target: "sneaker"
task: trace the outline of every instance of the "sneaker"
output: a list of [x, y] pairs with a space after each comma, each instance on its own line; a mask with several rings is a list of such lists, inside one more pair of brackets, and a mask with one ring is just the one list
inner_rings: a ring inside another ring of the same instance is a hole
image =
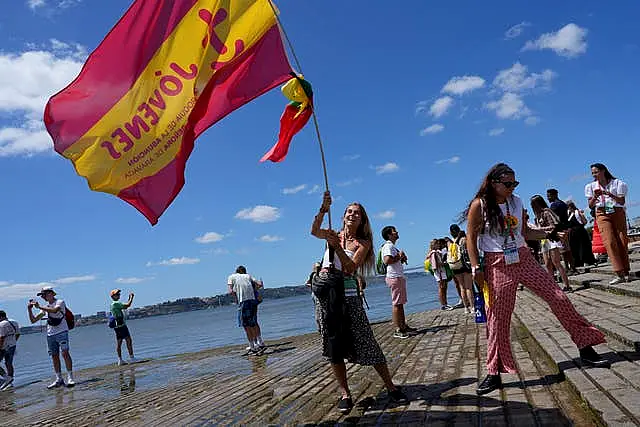
[[630, 275], [626, 275], [628, 276], [625, 276], [625, 281], [629, 283], [633, 281], [633, 277], [630, 276]]
[[251, 346], [247, 346], [245, 349], [247, 352], [251, 350], [253, 348]]
[[451, 308], [454, 309], [463, 308], [464, 306], [464, 304], [461, 300]]
[[609, 285], [616, 285], [625, 282], [625, 279], [622, 277], [617, 277], [615, 278], [609, 282]]
[[594, 350], [592, 346], [587, 346], [579, 350], [580, 357], [582, 362], [586, 365], [594, 367], [605, 368], [610, 368], [611, 364], [608, 360], [604, 359]]
[[133, 356], [132, 355], [129, 359], [128, 363], [138, 363], [139, 361], [139, 359], [138, 359]]
[[465, 314], [469, 314], [469, 308], [467, 307], [466, 306], [464, 310]]
[[397, 331], [394, 332], [393, 337], [396, 338], [404, 339], [409, 338], [409, 335], [405, 332], [397, 330]]
[[442, 307], [441, 305], [441, 310], [446, 311], [450, 311], [454, 309], [452, 306], [448, 305], [443, 305]]
[[569, 293], [573, 292], [573, 290], [571, 286], [565, 286], [562, 290]]
[[128, 364], [125, 360], [121, 359], [119, 359], [117, 363], [118, 366], [123, 366]]
[[354, 406], [353, 401], [351, 397], [343, 397], [339, 400], [338, 405], [338, 410], [343, 413], [347, 413], [351, 411]]
[[401, 405], [405, 405], [409, 403], [409, 399], [408, 398], [400, 389], [401, 388], [396, 388], [395, 390], [391, 391], [388, 393], [390, 398], [393, 402]]
[[13, 387], [13, 383], [14, 379], [12, 378], [6, 377], [4, 381], [2, 383], [0, 387], [0, 391], [4, 391], [8, 390]]
[[65, 385], [64, 381], [61, 379], [56, 379], [54, 382], [47, 386], [48, 389], [52, 389], [60, 387], [64, 387]]
[[482, 395], [487, 394], [495, 390], [503, 388], [501, 377], [498, 373], [498, 375], [487, 375], [486, 377], [476, 390], [477, 395]]
[[69, 388], [71, 388], [75, 386], [76, 385], [74, 379], [71, 377], [69, 377], [67, 382], [66, 385]]

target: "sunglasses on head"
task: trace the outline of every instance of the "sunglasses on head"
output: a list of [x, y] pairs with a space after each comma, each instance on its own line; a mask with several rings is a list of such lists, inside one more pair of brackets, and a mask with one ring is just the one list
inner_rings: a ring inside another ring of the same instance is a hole
[[519, 185], [519, 181], [496, 181], [494, 182], [499, 183], [503, 185], [508, 189], [515, 188]]

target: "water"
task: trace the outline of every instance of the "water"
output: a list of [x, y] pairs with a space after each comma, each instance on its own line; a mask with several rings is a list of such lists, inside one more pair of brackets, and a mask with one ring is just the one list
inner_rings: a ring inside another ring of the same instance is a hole
[[[228, 345], [241, 344], [246, 342], [244, 331], [237, 326], [237, 310], [235, 306], [225, 306], [213, 309], [131, 320], [127, 323], [132, 334], [136, 358], [156, 358]], [[313, 304], [310, 294], [301, 296], [265, 301], [260, 305], [258, 316], [263, 336], [267, 340], [308, 333], [316, 331]], [[70, 332], [70, 345], [75, 371], [82, 369], [114, 363], [116, 359], [114, 332], [104, 324], [76, 328]], [[45, 333], [24, 335], [20, 337], [14, 362], [16, 370], [16, 385], [52, 376], [51, 360], [47, 354]], [[438, 308], [437, 287], [431, 275], [412, 276], [408, 280], [408, 304], [404, 307], [407, 314]], [[366, 297], [370, 307], [366, 314], [372, 322], [391, 318], [390, 292], [384, 283], [371, 283], [366, 290]], [[458, 298], [452, 283], [449, 287], [449, 303], [456, 303]], [[123, 342], [123, 355], [126, 354], [126, 346]]]

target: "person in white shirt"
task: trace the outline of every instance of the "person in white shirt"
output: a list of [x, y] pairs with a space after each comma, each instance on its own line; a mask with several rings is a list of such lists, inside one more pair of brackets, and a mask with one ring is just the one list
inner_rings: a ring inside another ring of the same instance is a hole
[[256, 298], [256, 289], [262, 287], [262, 283], [248, 274], [244, 266], [238, 266], [235, 273], [229, 276], [227, 282], [230, 293], [236, 296], [238, 304], [238, 325], [244, 328], [249, 344], [248, 351], [250, 355], [255, 354], [260, 354], [266, 347], [261, 335], [261, 333], [257, 318], [258, 302]]
[[381, 255], [383, 260], [387, 267], [385, 281], [391, 291], [392, 305], [392, 320], [396, 326], [396, 330], [393, 336], [397, 338], [408, 338], [408, 332], [415, 332], [416, 329], [409, 327], [406, 322], [404, 310], [404, 305], [407, 301], [406, 279], [403, 270], [403, 263], [407, 264], [407, 257], [405, 253], [397, 248], [395, 244], [399, 238], [399, 234], [397, 230], [394, 226], [387, 226], [382, 229], [381, 234], [385, 242], [381, 249]]
[[[45, 301], [46, 305], [42, 306], [35, 300], [30, 300], [28, 306], [28, 312], [31, 323], [36, 323], [47, 314], [47, 338], [48, 352], [51, 357], [56, 379], [47, 388], [51, 389], [64, 386], [71, 387], [75, 386], [75, 382], [73, 376], [73, 366], [71, 357], [69, 351], [69, 339], [68, 334], [69, 328], [65, 317], [66, 311], [66, 306], [64, 300], [56, 298], [56, 293], [51, 286], [44, 286], [37, 295]], [[60, 352], [62, 354], [68, 374], [66, 385], [63, 379], [61, 373]], [[38, 314], [34, 315], [33, 310], [34, 307], [42, 311]]]
[[585, 194], [590, 208], [595, 208], [597, 224], [605, 247], [614, 271], [617, 276], [609, 284], [615, 284], [631, 281], [630, 272], [630, 266], [628, 254], [628, 244], [626, 214], [625, 209], [626, 197], [628, 190], [627, 184], [610, 173], [606, 166], [600, 163], [593, 163], [590, 168], [594, 180], [585, 186]]
[[[10, 389], [12, 386], [14, 378], [14, 373], [13, 360], [15, 353], [17, 341], [20, 336], [20, 328], [18, 323], [14, 320], [8, 319], [5, 311], [0, 310], [0, 364], [4, 359], [7, 375], [0, 378], [0, 391], [4, 391]], [[0, 368], [0, 373], [2, 372], [2, 368]]]

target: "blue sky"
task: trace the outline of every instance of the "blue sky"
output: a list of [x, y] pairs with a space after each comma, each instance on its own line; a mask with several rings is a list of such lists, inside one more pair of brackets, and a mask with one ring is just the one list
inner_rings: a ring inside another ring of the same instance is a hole
[[[589, 180], [589, 163], [602, 162], [630, 185], [629, 210], [632, 217], [640, 214], [634, 188], [638, 165], [640, 45], [636, 20], [640, 7], [632, 1], [617, 2], [615, 8], [598, 1], [493, 2], [490, 8], [478, 2], [403, 2], [402, 8], [355, 0], [347, 2], [279, 1], [281, 16], [303, 66], [304, 75], [314, 85], [316, 106], [327, 156], [330, 185], [335, 198], [333, 214], [338, 219], [347, 202], [358, 200], [366, 206], [378, 238], [381, 227], [393, 223], [401, 234], [399, 245], [408, 253], [410, 266], [420, 264], [429, 239], [446, 234], [449, 224], [474, 194], [484, 172], [495, 162], [506, 161], [516, 168], [520, 195], [527, 198], [552, 186], [584, 207], [583, 187]], [[106, 308], [109, 288], [135, 291], [137, 306], [188, 296], [208, 296], [226, 291], [226, 277], [241, 263], [271, 286], [301, 284], [313, 262], [321, 256], [324, 244], [309, 235], [310, 224], [321, 201], [322, 172], [317, 143], [310, 125], [295, 138], [287, 160], [277, 165], [257, 162], [273, 143], [286, 101], [277, 89], [235, 112], [200, 137], [186, 169], [186, 186], [154, 228], [135, 210], [114, 196], [91, 192], [67, 160], [55, 154], [40, 120], [46, 99], [74, 78], [88, 52], [93, 50], [130, 4], [123, 0], [4, 0], [0, 23], [0, 191], [2, 195], [0, 254], [0, 304], [14, 319], [26, 320], [25, 302], [44, 282], [54, 284], [76, 313], [90, 314]]]

